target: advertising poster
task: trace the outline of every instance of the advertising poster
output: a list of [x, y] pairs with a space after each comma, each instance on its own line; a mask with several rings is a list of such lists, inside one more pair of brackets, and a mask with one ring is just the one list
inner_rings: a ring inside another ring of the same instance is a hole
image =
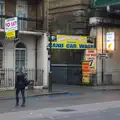
[[82, 64], [82, 83], [87, 84], [91, 83], [90, 82], [90, 62], [88, 61], [83, 61]]
[[[91, 49], [95, 48], [94, 42], [95, 44], [95, 38], [94, 37], [84, 36], [75, 36], [61, 35], [57, 35], [56, 37], [56, 41], [52, 41], [52, 49], [87, 49], [85, 48], [89, 49], [93, 48]], [[48, 44], [48, 49], [50, 46], [50, 44]]]
[[92, 50], [86, 50], [85, 55], [85, 60], [89, 61], [90, 63], [90, 68], [91, 74], [96, 74], [96, 50], [94, 49]]
[[113, 51], [115, 48], [115, 33], [113, 32], [108, 32], [106, 35], [106, 50], [109, 51]]
[[18, 29], [18, 18], [16, 17], [11, 18], [5, 19], [5, 35], [7, 40], [11, 40], [16, 38], [17, 37], [16, 32]]

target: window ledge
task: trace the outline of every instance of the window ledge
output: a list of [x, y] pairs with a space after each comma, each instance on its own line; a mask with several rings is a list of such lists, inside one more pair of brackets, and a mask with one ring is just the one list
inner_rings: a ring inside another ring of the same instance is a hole
[[[20, 29], [19, 33], [21, 34], [25, 34], [28, 35], [26, 34], [31, 35], [39, 36], [43, 35], [44, 32], [39, 32], [27, 31], [23, 31], [25, 30], [21, 31]], [[4, 29], [0, 29], [0, 32], [4, 32]]]

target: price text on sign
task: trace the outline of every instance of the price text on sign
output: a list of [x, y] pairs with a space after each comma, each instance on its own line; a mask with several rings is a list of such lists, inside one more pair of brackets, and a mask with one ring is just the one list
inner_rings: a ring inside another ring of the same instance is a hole
[[7, 28], [14, 27], [17, 25], [17, 21], [12, 21], [5, 24], [6, 29]]
[[92, 58], [90, 61], [90, 67], [94, 66], [93, 65], [94, 60]]
[[13, 17], [13, 18], [6, 19], [5, 22], [5, 32], [11, 31], [12, 30], [16, 30], [14, 31], [18, 30], [18, 18], [17, 17]]
[[15, 31], [13, 29], [12, 31], [6, 32], [6, 36], [8, 39], [11, 38], [15, 38]]
[[92, 50], [86, 50], [85, 53], [85, 58], [84, 59], [90, 62], [90, 69], [93, 75], [93, 72], [95, 75], [96, 71], [96, 50], [94, 49]]
[[82, 64], [82, 83], [89, 84], [90, 82], [90, 62], [88, 61], [83, 61]]

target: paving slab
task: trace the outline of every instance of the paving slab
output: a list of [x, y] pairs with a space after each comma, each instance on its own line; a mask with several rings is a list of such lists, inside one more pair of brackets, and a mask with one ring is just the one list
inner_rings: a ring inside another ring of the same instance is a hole
[[[100, 91], [120, 91], [120, 85], [116, 85], [100, 86], [91, 87], [89, 86], [90, 87], [86, 86], [81, 86], [65, 85], [53, 85], [53, 89], [52, 93], [49, 93], [47, 89], [40, 89], [30, 90], [26, 90], [26, 96], [29, 97], [45, 96], [54, 95], [68, 94], [68, 93], [85, 95], [85, 94], [92, 93]], [[15, 99], [15, 90], [11, 90], [7, 91], [0, 91], [0, 100], [4, 100]]]
[[114, 91], [118, 90], [119, 91], [120, 89], [120, 85], [108, 85], [104, 86], [96, 86], [92, 88], [96, 90], [107, 91]]

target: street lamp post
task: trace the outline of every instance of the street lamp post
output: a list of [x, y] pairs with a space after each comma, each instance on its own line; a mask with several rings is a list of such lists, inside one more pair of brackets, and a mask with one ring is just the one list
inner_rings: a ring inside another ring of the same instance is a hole
[[47, 13], [46, 17], [47, 31], [49, 34], [49, 47], [48, 52], [49, 50], [48, 54], [49, 52], [49, 58], [48, 58], [50, 62], [50, 68], [48, 82], [48, 92], [51, 93], [52, 91], [52, 31], [51, 22], [49, 25], [49, 8], [50, 0], [46, 0], [47, 5], [46, 8], [47, 6], [46, 15]]
[[49, 83], [48, 90], [51, 94], [52, 90], [52, 31], [51, 26], [50, 24], [49, 31], [50, 38], [49, 41], [49, 55], [50, 65], [49, 78]]

